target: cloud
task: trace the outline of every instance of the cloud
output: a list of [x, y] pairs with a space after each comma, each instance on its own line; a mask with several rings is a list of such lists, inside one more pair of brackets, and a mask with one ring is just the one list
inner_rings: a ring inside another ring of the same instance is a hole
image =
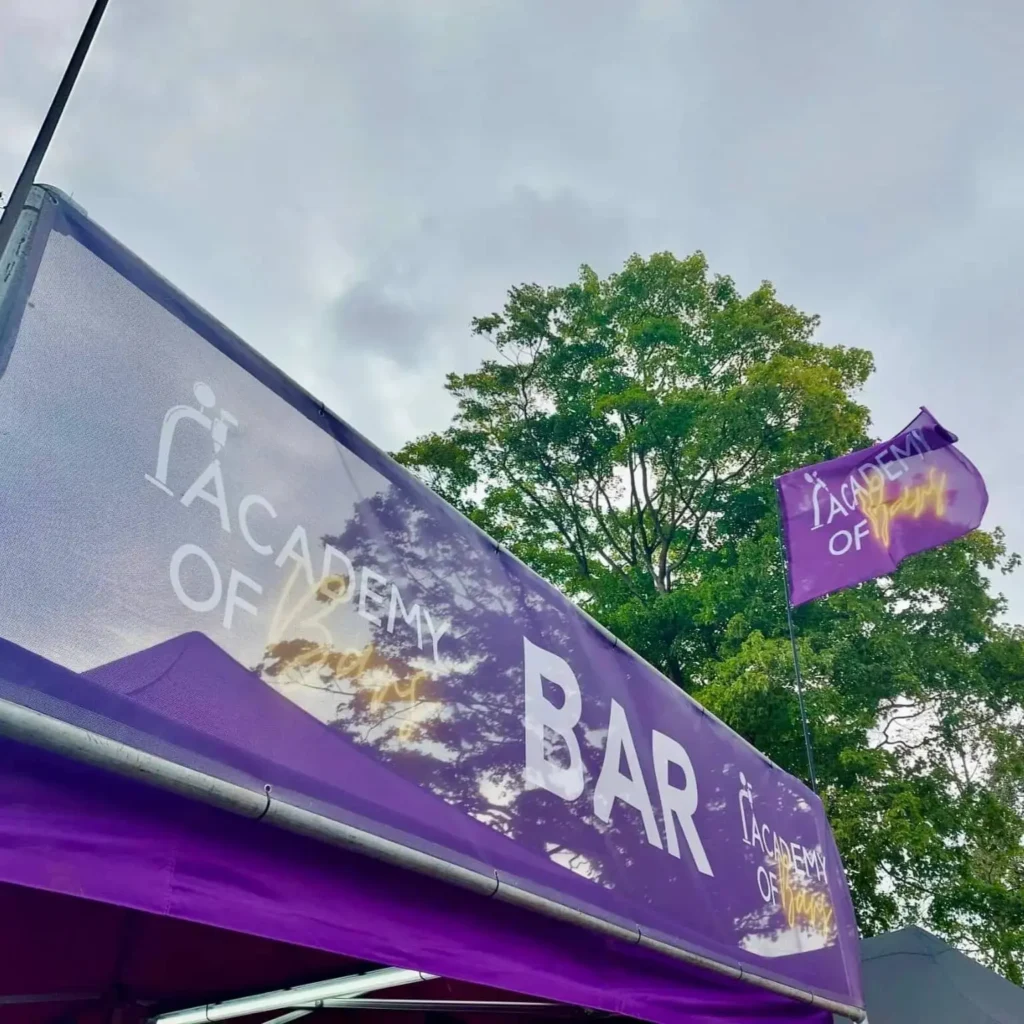
[[[628, 227], [625, 214], [561, 188], [548, 193], [521, 185], [487, 205], [460, 209], [456, 203], [407, 227], [332, 303], [327, 320], [336, 344], [317, 348], [318, 376], [327, 404], [341, 411], [385, 447], [394, 448], [421, 431], [443, 426], [454, 407], [442, 388], [447, 372], [470, 370], [488, 350], [470, 333], [471, 318], [499, 309], [509, 286], [532, 279], [559, 285], [575, 278], [583, 255], [605, 271], [614, 269], [628, 247]], [[331, 399], [331, 381], [351, 382], [354, 377], [373, 383], [362, 391], [338, 390], [336, 406]]]
[[[570, 0], [548, 5], [302, 0], [281, 20], [272, 7], [236, 0], [112, 4], [44, 170], [107, 228], [379, 443], [392, 448], [413, 434], [443, 425], [453, 408], [442, 388], [445, 372], [472, 367], [486, 352], [468, 330], [469, 317], [499, 309], [508, 287], [525, 280], [564, 284], [584, 261], [607, 273], [633, 252], [706, 250], [714, 267], [747, 287], [771, 278], [784, 299], [823, 316], [822, 338], [875, 350], [879, 371], [866, 392], [880, 435], [897, 430], [923, 402], [954, 430], [990, 479], [992, 523], [1006, 523], [1012, 543], [1024, 549], [1024, 528], [1016, 523], [1024, 491], [1015, 474], [1017, 383], [1024, 368], [1024, 296], [1018, 283], [1024, 220], [1024, 65], [1019, 58], [1024, 9], [1012, 0], [966, 5], [947, 0], [839, 4]], [[89, 0], [40, 5], [6, 0], [0, 43], [0, 188], [10, 189], [27, 133], [43, 114]], [[1024, 609], [1024, 584], [1010, 581], [1018, 606]]]
[[431, 314], [398, 297], [391, 295], [369, 282], [362, 281], [349, 288], [338, 301], [334, 315], [340, 340], [347, 349], [382, 352], [399, 361], [408, 360], [419, 362], [425, 335], [429, 328]]

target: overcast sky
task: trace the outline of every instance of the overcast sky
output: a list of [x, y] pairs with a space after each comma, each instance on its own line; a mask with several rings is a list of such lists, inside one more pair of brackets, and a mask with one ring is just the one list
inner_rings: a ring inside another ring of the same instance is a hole
[[[993, 497], [986, 525], [1004, 524], [1014, 548], [1024, 550], [1018, 399], [1024, 360], [1024, 5], [1018, 0], [860, 0], [842, 3], [786, 0], [290, 0], [113, 0], [40, 177], [72, 194], [97, 221], [374, 440], [388, 449], [449, 419], [443, 374], [475, 365], [485, 352], [468, 331], [469, 317], [499, 309], [508, 286], [521, 281], [565, 284], [583, 261], [609, 273], [633, 252], [705, 250], [715, 270], [733, 275], [744, 289], [770, 278], [784, 300], [823, 317], [821, 340], [870, 348], [879, 368], [866, 393], [878, 436], [896, 432], [925, 404], [953, 431], [986, 476]], [[92, 0], [0, 0], [0, 189], [9, 192]], [[1000, 582], [1024, 619], [1024, 578]]]

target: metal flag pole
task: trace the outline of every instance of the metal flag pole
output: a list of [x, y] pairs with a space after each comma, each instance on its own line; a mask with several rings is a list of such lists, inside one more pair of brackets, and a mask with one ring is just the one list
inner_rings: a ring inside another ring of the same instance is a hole
[[778, 521], [778, 539], [784, 577], [784, 595], [789, 635], [791, 644], [799, 709], [807, 759], [810, 785], [813, 792], [818, 793], [816, 774], [810, 728], [806, 711], [803, 682], [790, 597], [790, 584], [789, 565], [783, 527], [783, 508], [781, 495], [777, 490], [779, 520]]
[[5, 251], [38, 172], [107, 6], [109, 0], [96, 0], [38, 133], [0, 219], [0, 256]]

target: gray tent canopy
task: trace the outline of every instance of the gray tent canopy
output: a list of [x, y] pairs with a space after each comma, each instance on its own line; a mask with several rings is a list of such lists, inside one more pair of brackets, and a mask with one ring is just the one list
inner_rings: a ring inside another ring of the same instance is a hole
[[861, 942], [862, 970], [868, 1020], [871, 1024], [1024, 1024], [1024, 990], [956, 950], [942, 940], [918, 927], [907, 928]]

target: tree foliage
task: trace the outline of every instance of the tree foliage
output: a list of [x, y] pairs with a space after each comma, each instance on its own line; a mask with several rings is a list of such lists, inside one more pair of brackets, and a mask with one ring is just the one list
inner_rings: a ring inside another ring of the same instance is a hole
[[[588, 266], [566, 287], [521, 286], [511, 290], [502, 312], [474, 320], [474, 332], [492, 343], [496, 354], [471, 373], [449, 376], [447, 387], [459, 404], [450, 429], [415, 440], [397, 454], [403, 463], [786, 769], [805, 775], [804, 752], [792, 682], [772, 480], [775, 474], [870, 444], [868, 411], [855, 397], [873, 369], [870, 353], [816, 341], [817, 319], [779, 301], [769, 283], [743, 296], [730, 278], [712, 275], [701, 253], [681, 260], [668, 253], [628, 260], [621, 271], [601, 280]], [[862, 930], [870, 934], [918, 921], [978, 954], [1019, 984], [1024, 980], [1024, 631], [1002, 622], [1003, 602], [991, 592], [991, 575], [1016, 568], [997, 529], [909, 559], [895, 574], [796, 610], [822, 796], [844, 857]]]

